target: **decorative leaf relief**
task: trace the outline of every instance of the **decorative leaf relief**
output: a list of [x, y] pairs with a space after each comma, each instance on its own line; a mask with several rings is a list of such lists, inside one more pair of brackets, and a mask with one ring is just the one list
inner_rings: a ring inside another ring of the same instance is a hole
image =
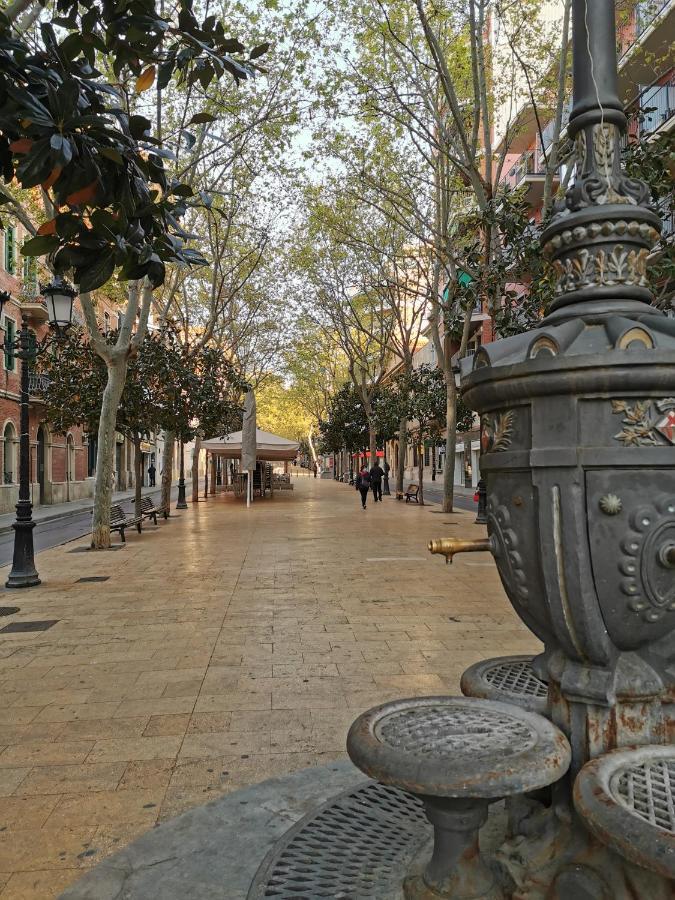
[[659, 446], [663, 443], [657, 438], [656, 425], [652, 418], [653, 400], [638, 401], [631, 407], [626, 401], [618, 400], [611, 400], [613, 414], [625, 414], [622, 423], [624, 427], [614, 438], [627, 446]]
[[491, 450], [496, 452], [507, 449], [511, 445], [514, 419], [514, 413], [510, 410], [496, 417], [494, 425], [494, 438]]
[[618, 284], [648, 286], [647, 269], [648, 250], [644, 248], [639, 250], [628, 250], [622, 245], [617, 245], [609, 254], [605, 249], [598, 250], [594, 255], [585, 249], [579, 251], [576, 255], [567, 257], [564, 261], [554, 260], [553, 266], [557, 274], [556, 293], [560, 294], [580, 289], [590, 284], [612, 286]]

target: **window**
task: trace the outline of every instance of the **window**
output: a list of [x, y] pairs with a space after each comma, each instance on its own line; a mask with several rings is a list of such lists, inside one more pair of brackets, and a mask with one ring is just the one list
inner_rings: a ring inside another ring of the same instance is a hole
[[11, 274], [15, 274], [15, 257], [16, 235], [16, 229], [13, 227], [8, 227], [5, 231], [5, 253], [4, 266], [6, 271]]
[[8, 422], [5, 427], [3, 438], [3, 480], [4, 484], [10, 484], [14, 483], [16, 474], [16, 432], [12, 423]]
[[96, 436], [89, 434], [88, 437], [88, 452], [87, 473], [89, 478], [95, 476], [96, 468], [97, 451], [98, 447], [98, 441]]
[[16, 334], [16, 324], [14, 320], [5, 316], [4, 325], [5, 335], [4, 358], [4, 366], [7, 371], [14, 371], [16, 364], [15, 352], [13, 344]]
[[23, 257], [23, 284], [24, 292], [32, 296], [37, 295], [38, 291], [38, 280], [37, 259], [34, 257]]
[[104, 327], [103, 329], [106, 336], [109, 333], [110, 329], [110, 317], [109, 313], [105, 312], [104, 315]]
[[430, 449], [428, 445], [425, 445], [424, 450], [424, 465], [425, 467], [429, 467], [430, 463]]

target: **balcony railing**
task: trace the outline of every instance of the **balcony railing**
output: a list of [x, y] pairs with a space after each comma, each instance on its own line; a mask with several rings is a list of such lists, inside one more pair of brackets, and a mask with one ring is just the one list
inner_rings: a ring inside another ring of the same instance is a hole
[[538, 147], [535, 151], [529, 150], [524, 152], [509, 171], [505, 179], [512, 189], [516, 189], [527, 175], [545, 176], [546, 172], [544, 155]]
[[673, 205], [673, 198], [669, 196], [665, 196], [658, 204], [658, 211], [662, 218], [662, 237], [667, 238], [672, 237], [675, 233], [675, 208]]
[[672, 0], [639, 0], [635, 8], [635, 40], [637, 40], [652, 24], [664, 8], [665, 9]]
[[662, 85], [654, 85], [642, 91], [637, 102], [635, 115], [638, 125], [638, 135], [642, 137], [654, 133], [675, 114], [675, 77], [669, 83]]
[[[553, 120], [543, 129], [542, 136], [542, 141], [543, 147], [547, 150], [552, 143], [554, 138], [555, 126], [555, 121]], [[564, 105], [561, 123], [561, 135], [564, 131], [568, 124], [573, 104], [572, 100], [570, 100]]]
[[49, 385], [50, 381], [48, 376], [32, 372], [29, 372], [29, 394], [32, 396], [44, 396]]

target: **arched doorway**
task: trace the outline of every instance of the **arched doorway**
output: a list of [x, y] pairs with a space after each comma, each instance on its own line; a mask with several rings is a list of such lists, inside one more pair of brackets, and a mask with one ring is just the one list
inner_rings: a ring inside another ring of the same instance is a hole
[[47, 441], [48, 439], [46, 427], [42, 424], [38, 427], [37, 440], [37, 472], [39, 487], [39, 503], [43, 505], [46, 501], [46, 483], [47, 475], [46, 471], [47, 467]]
[[3, 436], [3, 484], [11, 484], [17, 482], [17, 475], [16, 430], [14, 426], [11, 422], [7, 422], [4, 429]]

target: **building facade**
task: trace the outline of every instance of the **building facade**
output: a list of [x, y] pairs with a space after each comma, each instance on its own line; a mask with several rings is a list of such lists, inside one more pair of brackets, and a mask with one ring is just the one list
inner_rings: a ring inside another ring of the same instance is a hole
[[[2, 312], [2, 346], [0, 350], [0, 454], [2, 469], [0, 488], [0, 514], [12, 513], [18, 499], [19, 459], [21, 362], [10, 346], [21, 327], [23, 316], [38, 342], [48, 335], [46, 306], [39, 293], [37, 260], [20, 256], [20, 248], [26, 236], [23, 227], [8, 222], [4, 230], [0, 230], [0, 289], [11, 295]], [[30, 462], [31, 498], [35, 507], [85, 499], [93, 496], [96, 467], [97, 435], [88, 434], [80, 427], [72, 427], [65, 435], [54, 433], [45, 421], [43, 395], [46, 377], [31, 371], [29, 375], [30, 387]], [[134, 448], [130, 441], [118, 433], [116, 437], [115, 466], [115, 491], [132, 489], [134, 482]], [[148, 468], [153, 461], [159, 471], [156, 439], [142, 443], [142, 476], [144, 485], [149, 484]], [[119, 312], [109, 303], [101, 302], [99, 306], [103, 331], [118, 327]], [[74, 315], [77, 322], [84, 322], [76, 300]]]

